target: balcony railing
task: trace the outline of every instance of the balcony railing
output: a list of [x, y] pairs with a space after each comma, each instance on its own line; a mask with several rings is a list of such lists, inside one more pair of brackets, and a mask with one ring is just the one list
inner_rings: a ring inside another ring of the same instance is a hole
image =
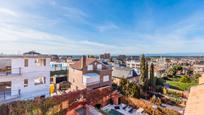
[[[19, 92], [17, 94], [13, 95], [10, 93], [13, 91], [9, 90], [7, 91], [0, 91], [0, 101], [2, 101], [14, 99], [19, 97], [20, 96], [20, 92], [16, 91], [17, 92]], [[14, 91], [15, 93], [15, 90]]]
[[20, 68], [0, 68], [0, 76], [4, 76], [15, 75], [21, 75], [22, 73], [22, 69]]
[[45, 90], [46, 89], [32, 91], [32, 94], [31, 92], [21, 93], [23, 92], [19, 89], [20, 90], [0, 90], [0, 105], [4, 103], [8, 103], [14, 101], [24, 99], [34, 99], [35, 97], [39, 97], [43, 95], [44, 96], [50, 96], [50, 94], [48, 90], [47, 89]]
[[101, 82], [99, 81], [95, 81], [97, 82], [92, 82], [88, 83], [84, 82], [84, 85], [88, 86], [98, 84]]

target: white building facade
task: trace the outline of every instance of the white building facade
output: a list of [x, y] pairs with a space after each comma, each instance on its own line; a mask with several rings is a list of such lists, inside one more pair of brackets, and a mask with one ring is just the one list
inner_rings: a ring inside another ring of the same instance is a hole
[[135, 68], [139, 69], [140, 67], [140, 61], [132, 60], [128, 60], [130, 61], [126, 61], [126, 66], [130, 68]]
[[50, 82], [50, 58], [47, 56], [43, 55], [40, 55], [36, 56], [0, 56], [0, 101], [5, 100], [14, 99], [33, 99], [40, 96], [47, 97], [51, 94], [49, 94]]

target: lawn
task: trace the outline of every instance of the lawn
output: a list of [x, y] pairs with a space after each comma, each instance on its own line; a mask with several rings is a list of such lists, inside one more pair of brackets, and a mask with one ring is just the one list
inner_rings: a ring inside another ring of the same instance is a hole
[[173, 88], [184, 91], [189, 89], [193, 86], [197, 85], [197, 83], [184, 83], [177, 81], [166, 81], [167, 85], [168, 84]]

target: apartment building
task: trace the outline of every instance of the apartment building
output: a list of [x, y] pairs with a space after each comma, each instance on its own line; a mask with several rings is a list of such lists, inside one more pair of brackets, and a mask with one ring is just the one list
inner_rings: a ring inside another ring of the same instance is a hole
[[111, 79], [112, 69], [108, 66], [100, 62], [94, 58], [88, 58], [84, 56], [80, 59], [81, 60], [75, 62], [75, 63], [70, 65], [69, 68], [68, 77], [69, 75], [69, 81], [71, 84], [71, 90], [79, 90], [87, 88], [88, 89], [95, 89], [101, 87], [107, 86], [111, 86]]
[[126, 62], [126, 66], [130, 68], [135, 68], [139, 69], [140, 67], [140, 61], [138, 60], [139, 61], [135, 60], [129, 60], [127, 61]]
[[102, 60], [103, 60], [107, 62], [110, 61], [111, 57], [110, 53], [106, 53], [102, 54], [99, 56], [101, 61]]
[[50, 60], [49, 56], [45, 55], [37, 54], [26, 54], [22, 55], [4, 55], [0, 56], [0, 101], [5, 101], [15, 99], [32, 99], [39, 96], [45, 96], [45, 97], [49, 96], [50, 75]]

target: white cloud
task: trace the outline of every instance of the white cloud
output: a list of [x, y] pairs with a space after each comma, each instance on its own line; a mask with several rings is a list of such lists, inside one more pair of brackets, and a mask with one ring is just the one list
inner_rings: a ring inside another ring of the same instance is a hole
[[0, 17], [6, 16], [10, 16], [17, 17], [18, 15], [15, 11], [8, 9], [4, 8], [0, 8]]
[[0, 27], [0, 43], [1, 49], [0, 47], [0, 52], [9, 53], [25, 52], [31, 50], [35, 50], [46, 53], [55, 53], [74, 54], [81, 54], [79, 53], [88, 54], [93, 54], [97, 52], [101, 52], [101, 53], [108, 49], [112, 50], [117, 49], [117, 47], [112, 45], [91, 41], [85, 40], [87, 41], [77, 41], [73, 39], [58, 35], [40, 31], [33, 29], [25, 27], [20, 27], [12, 25], [7, 24], [1, 24]]
[[[140, 33], [139, 31], [126, 29], [126, 28], [122, 30], [118, 25], [111, 21], [104, 23], [100, 25], [93, 23], [89, 22], [88, 18], [92, 17], [84, 11], [80, 9], [70, 6], [63, 7], [56, 3], [55, 0], [49, 0], [51, 5], [55, 8], [60, 15], [77, 22], [77, 23], [85, 23], [94, 28], [100, 33], [100, 41], [102, 37], [105, 38], [103, 42], [99, 42], [97, 39], [97, 35], [95, 35], [95, 39], [92, 39], [94, 35], [90, 35], [91, 32], [87, 34], [85, 30], [83, 34], [78, 31], [77, 40], [73, 37], [73, 33], [69, 32], [69, 30], [62, 30], [68, 32], [64, 36], [42, 31], [36, 28], [48, 28], [48, 32], [51, 26], [61, 22], [52, 18], [54, 17], [45, 17], [41, 14], [31, 13], [22, 8], [21, 10], [13, 10], [16, 8], [10, 7], [0, 8], [0, 52], [9, 53], [15, 53], [21, 51], [22, 53], [29, 50], [36, 50], [45, 53], [77, 54], [97, 54], [102, 53], [106, 51], [116, 54], [127, 54], [150, 53], [155, 53], [178, 52], [187, 52], [204, 51], [204, 38], [197, 34], [188, 39], [188, 34], [199, 30], [203, 32], [202, 28], [204, 24], [204, 16], [202, 16], [202, 12], [198, 12], [175, 24], [163, 27], [158, 26], [158, 28], [155, 27], [155, 33]], [[37, 1], [34, 6], [32, 2], [26, 2], [24, 6], [34, 7], [35, 5], [43, 4], [47, 2], [42, 2], [39, 0]], [[117, 30], [118, 35], [110, 36], [104, 34], [110, 32]], [[148, 24], [145, 27], [155, 26], [153, 21], [150, 23], [145, 22], [140, 24], [142, 25]], [[92, 36], [91, 40], [85, 39]], [[112, 41], [108, 44], [107, 41]], [[72, 25], [66, 25], [69, 26], [74, 26]]]
[[95, 46], [99, 47], [103, 47], [106, 48], [104, 47], [109, 48], [116, 48], [118, 47], [113, 45], [101, 43], [92, 41], [80, 41], [79, 43], [87, 45]]

